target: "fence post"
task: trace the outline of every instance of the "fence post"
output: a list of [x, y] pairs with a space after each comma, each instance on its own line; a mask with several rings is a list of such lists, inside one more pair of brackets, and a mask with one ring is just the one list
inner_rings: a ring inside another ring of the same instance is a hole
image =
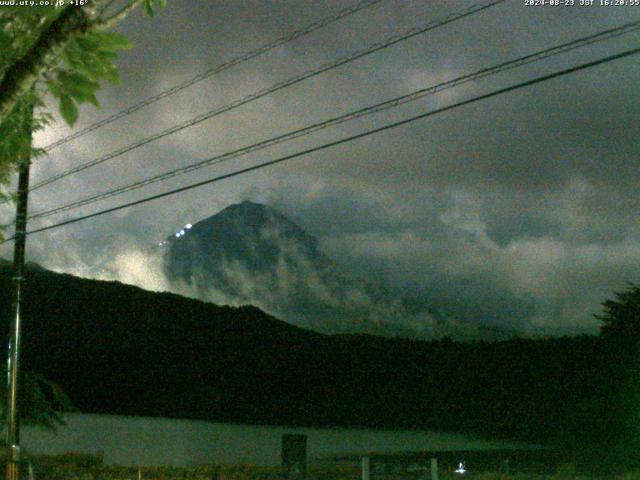
[[285, 474], [285, 478], [292, 480], [306, 480], [307, 454], [307, 436], [300, 434], [282, 434], [282, 466]]
[[438, 463], [437, 458], [432, 458], [431, 461], [431, 480], [438, 480]]
[[362, 458], [362, 480], [370, 480], [370, 457], [366, 456]]

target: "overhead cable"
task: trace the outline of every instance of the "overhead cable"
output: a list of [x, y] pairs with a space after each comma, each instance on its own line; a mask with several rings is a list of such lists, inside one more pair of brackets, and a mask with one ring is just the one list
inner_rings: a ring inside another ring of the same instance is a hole
[[493, 0], [486, 3], [476, 4], [459, 11], [447, 15], [444, 19], [430, 22], [420, 27], [416, 27], [402, 33], [394, 35], [381, 42], [375, 43], [362, 50], [357, 51], [347, 56], [330, 62], [278, 83], [223, 106], [197, 116], [184, 122], [142, 139], [102, 156], [71, 168], [34, 184], [30, 189], [33, 191], [72, 175], [108, 161], [152, 142], [200, 123], [281, 90], [371, 54], [416, 36], [474, 14], [504, 2], [505, 0]]
[[30, 220], [42, 218], [81, 207], [181, 175], [233, 159], [279, 144], [308, 135], [315, 132], [369, 115], [387, 110], [466, 83], [536, 62], [589, 45], [640, 30], [640, 20], [623, 25], [542, 50], [461, 76], [453, 79], [344, 114], [256, 143], [178, 168], [167, 171], [141, 180], [43, 211], [36, 212], [29, 216]]
[[362, 0], [352, 7], [344, 8], [335, 14], [328, 16], [261, 46], [256, 49], [242, 54], [226, 62], [209, 69], [168, 89], [140, 101], [118, 112], [80, 130], [44, 146], [44, 150], [48, 152], [60, 146], [132, 114], [145, 107], [172, 95], [215, 75], [260, 56], [270, 51], [314, 32], [353, 14], [386, 0]]
[[[281, 157], [219, 176], [137, 200], [112, 207], [89, 214], [76, 217], [29, 231], [27, 235], [33, 234], [53, 229], [142, 204], [231, 178], [330, 148], [405, 125], [448, 111], [480, 101], [547, 81], [590, 68], [634, 55], [640, 54], [640, 47], [639, 47], [562, 70], [503, 88], [440, 108], [433, 110], [354, 135]], [[12, 237], [0, 243], [5, 243], [15, 238]]]

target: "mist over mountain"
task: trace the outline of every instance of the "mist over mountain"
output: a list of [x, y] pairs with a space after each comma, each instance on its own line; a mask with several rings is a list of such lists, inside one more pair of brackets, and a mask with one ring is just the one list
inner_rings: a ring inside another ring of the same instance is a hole
[[315, 238], [270, 206], [244, 201], [231, 206], [167, 239], [164, 245], [164, 267], [167, 278], [177, 291], [188, 291], [199, 299], [220, 304], [240, 305], [252, 304], [295, 325], [327, 333], [361, 333], [422, 338], [438, 338], [446, 335], [461, 339], [505, 337], [509, 332], [480, 324], [460, 321], [430, 307], [427, 301], [399, 298], [388, 291], [380, 280], [359, 277], [322, 253]]

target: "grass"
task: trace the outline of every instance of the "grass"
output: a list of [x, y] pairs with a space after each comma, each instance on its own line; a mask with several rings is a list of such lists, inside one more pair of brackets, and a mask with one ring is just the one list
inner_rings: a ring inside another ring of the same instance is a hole
[[[82, 454], [64, 454], [66, 455], [32, 457], [31, 461], [33, 465], [36, 480], [280, 480], [284, 478], [279, 467], [261, 467], [253, 465], [203, 465], [191, 467], [128, 467], [113, 465], [104, 465], [100, 457]], [[463, 476], [450, 472], [440, 472], [439, 480], [596, 480], [640, 480], [640, 473], [630, 473], [607, 476], [594, 477], [576, 474], [575, 467], [571, 464], [566, 464], [559, 467], [553, 475], [543, 475], [516, 473], [509, 475], [503, 473], [481, 472], [470, 472]], [[360, 466], [355, 464], [341, 465], [309, 465], [306, 480], [361, 480]], [[383, 477], [372, 477], [372, 480], [417, 480], [428, 478], [417, 474], [408, 474], [390, 475]]]

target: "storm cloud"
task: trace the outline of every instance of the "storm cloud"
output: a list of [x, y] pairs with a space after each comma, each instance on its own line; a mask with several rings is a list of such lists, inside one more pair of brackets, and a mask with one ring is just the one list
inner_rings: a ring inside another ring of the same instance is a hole
[[[152, 289], [169, 289], [148, 249], [186, 223], [193, 223], [245, 199], [271, 204], [319, 239], [322, 251], [356, 274], [377, 280], [399, 294], [425, 298], [459, 316], [502, 323], [531, 334], [596, 332], [599, 303], [630, 281], [640, 282], [640, 212], [638, 110], [640, 91], [638, 60], [632, 57], [461, 108], [370, 137], [200, 189], [28, 238], [29, 258], [50, 268], [91, 277], [118, 279]], [[316, 77], [32, 193], [31, 211], [45, 209], [230, 150], [342, 113], [636, 19], [640, 10], [632, 7], [526, 7], [522, 1], [509, 1]], [[136, 46], [121, 56], [122, 85], [105, 87], [99, 96], [103, 109], [82, 108], [79, 128], [312, 21], [353, 4], [349, 2], [171, 0], [169, 7], [151, 20], [135, 13], [120, 28]], [[431, 2], [389, 0], [206, 81], [58, 149], [35, 164], [33, 181], [98, 156], [399, 32], [471, 5], [463, 1]], [[32, 224], [35, 228], [324, 143], [498, 88], [638, 45], [640, 34], [634, 33], [451, 90], [375, 115], [81, 209]], [[70, 132], [60, 121], [36, 138], [43, 145]], [[6, 244], [0, 253], [7, 258], [11, 251]]]

